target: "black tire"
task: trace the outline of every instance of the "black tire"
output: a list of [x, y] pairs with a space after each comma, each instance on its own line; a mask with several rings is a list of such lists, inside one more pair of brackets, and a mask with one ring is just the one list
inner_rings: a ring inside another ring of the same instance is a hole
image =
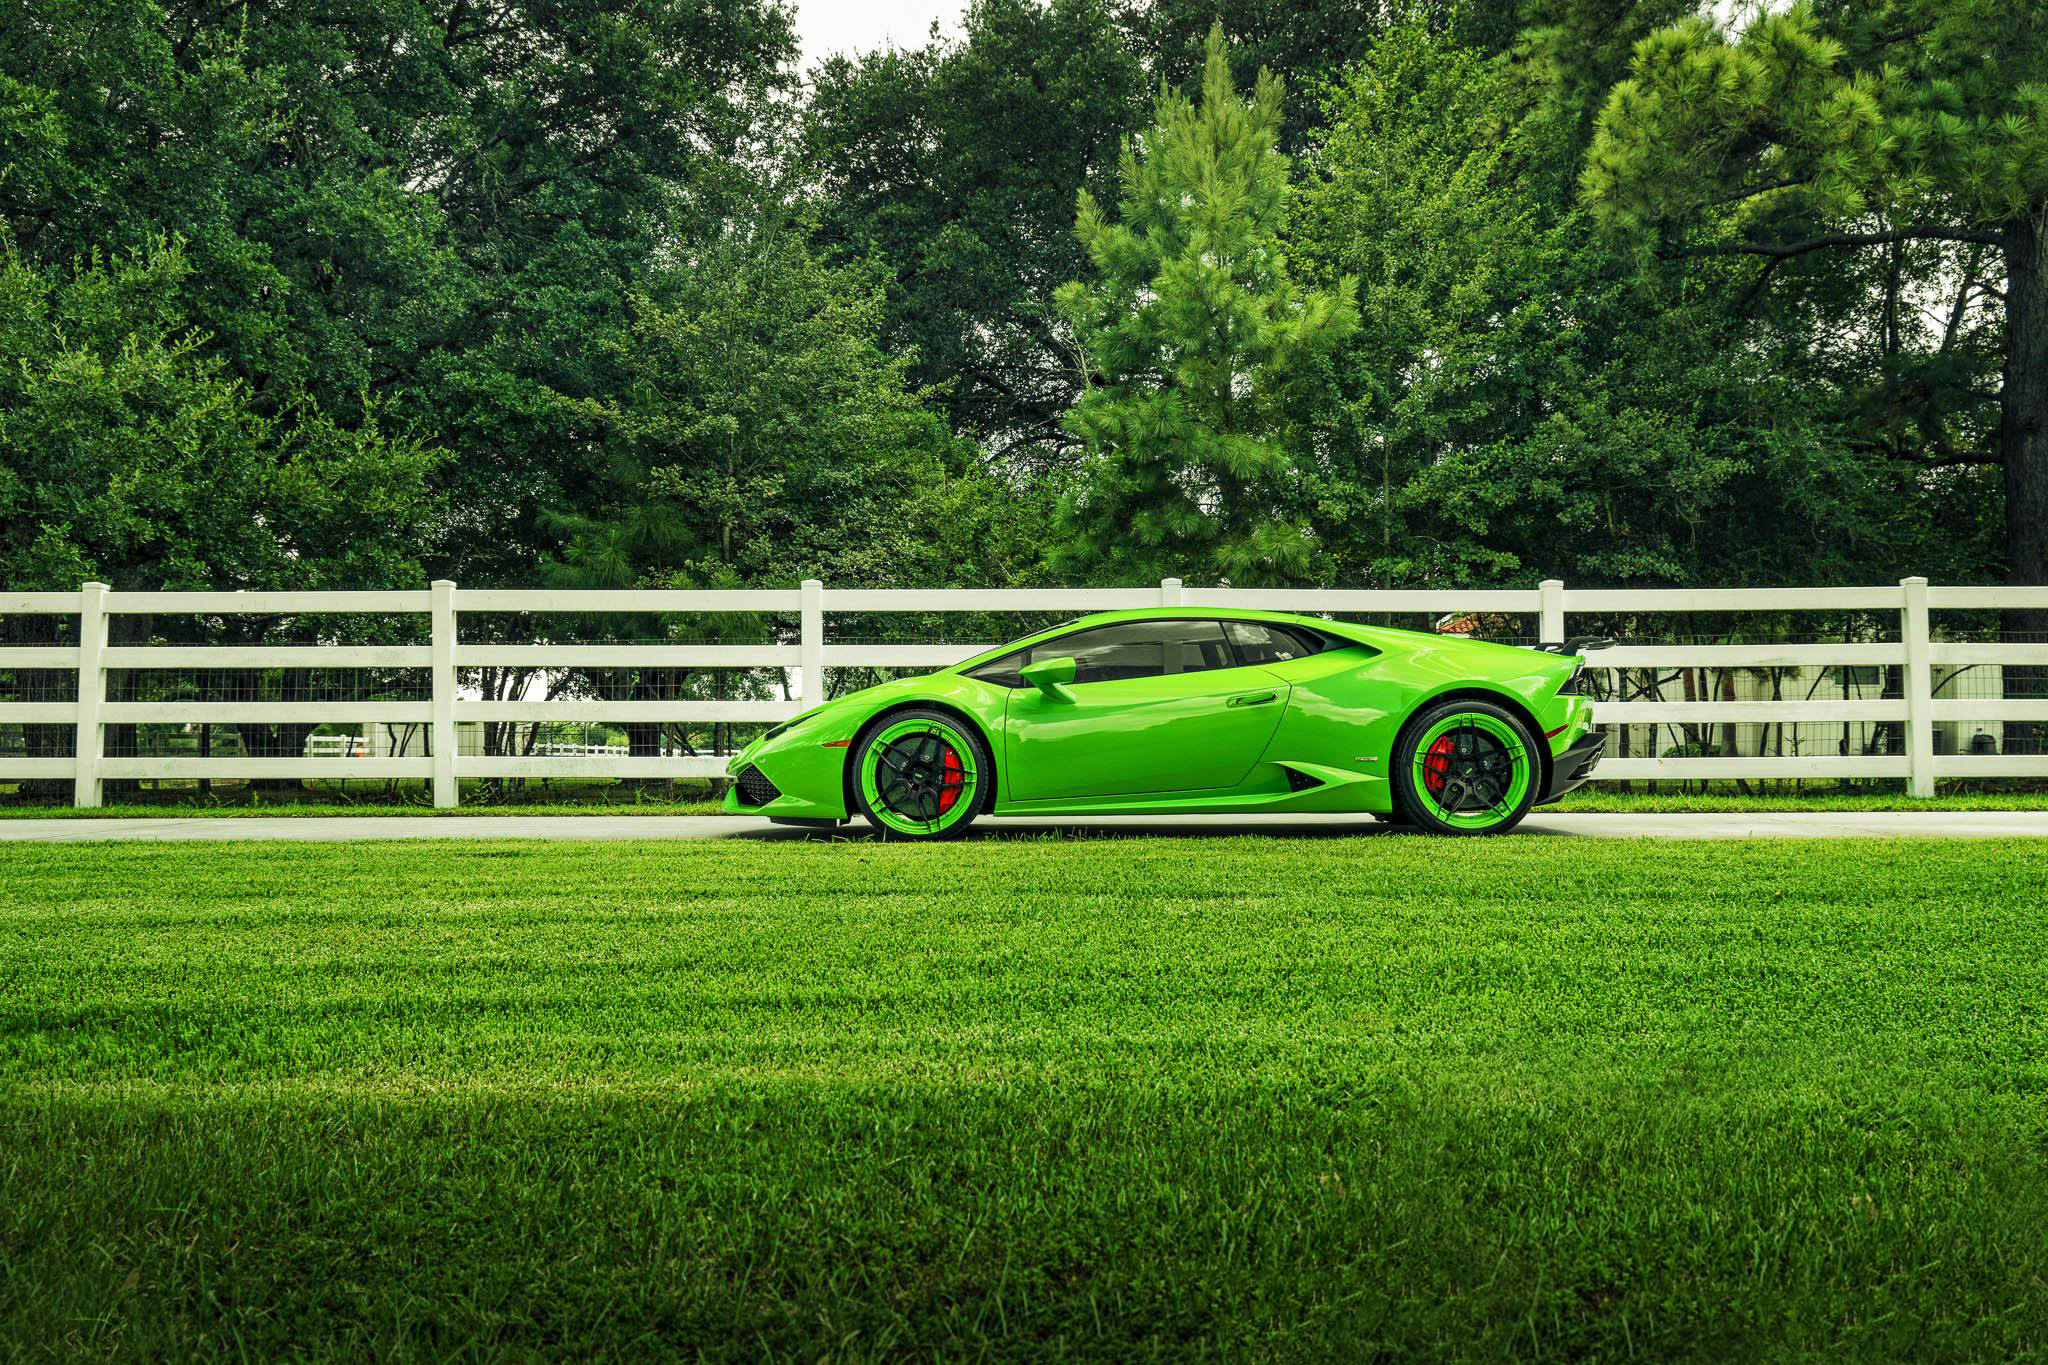
[[[1509, 832], [1523, 820], [1541, 793], [1545, 759], [1538, 738], [1518, 715], [1498, 703], [1468, 698], [1455, 698], [1426, 706], [1406, 723], [1395, 743], [1389, 775], [1398, 819], [1428, 833], [1456, 836], [1491, 835]], [[1426, 738], [1437, 751], [1434, 757], [1420, 753]], [[1417, 761], [1429, 757], [1427, 770]]]
[[[996, 776], [991, 754], [976, 728], [952, 713], [928, 708], [910, 708], [886, 713], [871, 724], [852, 753], [849, 779], [854, 805], [881, 838], [893, 840], [934, 841], [960, 837], [991, 804]], [[946, 795], [955, 774], [963, 777], [949, 802]]]

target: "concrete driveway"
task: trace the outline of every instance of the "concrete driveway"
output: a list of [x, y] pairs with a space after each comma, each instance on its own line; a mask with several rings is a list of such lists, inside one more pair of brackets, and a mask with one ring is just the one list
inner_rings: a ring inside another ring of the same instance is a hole
[[[81, 819], [0, 819], [0, 842], [299, 840], [303, 841], [532, 839], [537, 840], [724, 839], [794, 840], [873, 837], [866, 824], [855, 822], [834, 832], [787, 828], [753, 817], [632, 815], [546, 816], [229, 817]], [[1730, 814], [1534, 814], [1519, 827], [1518, 835], [1606, 838], [1711, 839], [1890, 837], [1977, 839], [2048, 836], [2048, 811], [2010, 812], [1917, 812]], [[1404, 837], [1403, 832], [1362, 817], [1334, 816], [1259, 819], [1211, 816], [1149, 817], [1126, 816], [1089, 819], [1009, 818], [982, 820], [969, 838], [1056, 833], [1087, 837], [1175, 836]]]

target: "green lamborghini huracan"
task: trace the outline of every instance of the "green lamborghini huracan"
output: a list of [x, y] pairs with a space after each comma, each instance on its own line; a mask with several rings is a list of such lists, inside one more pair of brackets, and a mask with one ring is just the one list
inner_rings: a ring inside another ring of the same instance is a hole
[[733, 759], [726, 809], [795, 824], [834, 825], [860, 813], [888, 838], [937, 839], [960, 835], [979, 815], [1238, 814], [1362, 813], [1446, 835], [1500, 833], [1588, 778], [1604, 748], [1577, 683], [1583, 659], [1554, 648], [1533, 650], [1261, 611], [1163, 608], [1102, 613], [1049, 629], [932, 674], [896, 680], [827, 702], [767, 731]]

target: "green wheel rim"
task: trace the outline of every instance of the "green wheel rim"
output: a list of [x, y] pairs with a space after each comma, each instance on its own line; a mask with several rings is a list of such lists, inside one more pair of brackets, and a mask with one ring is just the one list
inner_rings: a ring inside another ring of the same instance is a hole
[[926, 836], [936, 835], [964, 821], [976, 807], [981, 781], [974, 745], [958, 727], [932, 717], [914, 717], [886, 727], [864, 748], [858, 777], [867, 808], [884, 827], [903, 834]]
[[1520, 806], [1532, 785], [1534, 765], [1527, 743], [1512, 724], [1484, 712], [1457, 712], [1440, 719], [1425, 732], [1413, 750], [1411, 790], [1422, 807], [1440, 822], [1459, 829], [1485, 830], [1506, 821]]

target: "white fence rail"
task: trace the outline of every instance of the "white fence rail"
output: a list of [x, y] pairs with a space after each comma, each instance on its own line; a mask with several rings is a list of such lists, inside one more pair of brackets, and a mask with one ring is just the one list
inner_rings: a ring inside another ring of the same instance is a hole
[[[0, 781], [70, 779], [77, 806], [97, 806], [105, 779], [281, 778], [429, 779], [436, 806], [455, 805], [461, 779], [491, 777], [704, 777], [723, 773], [723, 756], [626, 756], [612, 746], [545, 744], [526, 757], [459, 754], [456, 728], [462, 723], [774, 722], [807, 707], [830, 667], [937, 668], [989, 647], [985, 644], [829, 644], [824, 626], [828, 613], [1085, 612], [1141, 606], [1233, 606], [1303, 612], [1520, 614], [1540, 623], [1541, 639], [1566, 640], [1571, 616], [1689, 612], [1898, 613], [1899, 640], [1882, 642], [1623, 645], [1591, 656], [1598, 669], [1899, 668], [1903, 695], [1889, 699], [1617, 701], [1596, 704], [1595, 720], [1607, 725], [1896, 723], [1904, 729], [1903, 753], [1610, 757], [1598, 771], [1601, 779], [1904, 778], [1915, 794], [1931, 794], [1936, 777], [2048, 776], [2048, 754], [1936, 754], [1934, 725], [1959, 719], [2048, 724], [2048, 698], [1936, 699], [1936, 669], [1983, 665], [2048, 668], [2048, 641], [1999, 643], [1937, 641], [1930, 628], [1930, 611], [2048, 609], [2048, 588], [1935, 587], [1911, 577], [1892, 587], [1805, 589], [1570, 590], [1556, 580], [1528, 590], [1406, 591], [1195, 589], [1173, 579], [1141, 588], [977, 590], [828, 589], [813, 579], [794, 590], [609, 592], [465, 590], [443, 580], [421, 592], [117, 592], [93, 582], [74, 592], [0, 593], [0, 615], [76, 616], [76, 646], [0, 647], [0, 671], [42, 668], [76, 672], [76, 701], [0, 703], [0, 724], [75, 725], [74, 757], [0, 757]], [[540, 669], [682, 667], [796, 669], [788, 701], [469, 700], [460, 693], [458, 669], [488, 666]], [[421, 668], [429, 673], [428, 702], [120, 702], [107, 699], [108, 669], [283, 668]], [[782, 613], [798, 620], [794, 641], [758, 644], [464, 644], [460, 616], [481, 613]], [[328, 614], [428, 615], [430, 645], [110, 646], [110, 619], [130, 615]], [[297, 757], [121, 757], [105, 754], [104, 727], [127, 723], [248, 724], [401, 722], [428, 727], [426, 756], [377, 755], [332, 736]]]

